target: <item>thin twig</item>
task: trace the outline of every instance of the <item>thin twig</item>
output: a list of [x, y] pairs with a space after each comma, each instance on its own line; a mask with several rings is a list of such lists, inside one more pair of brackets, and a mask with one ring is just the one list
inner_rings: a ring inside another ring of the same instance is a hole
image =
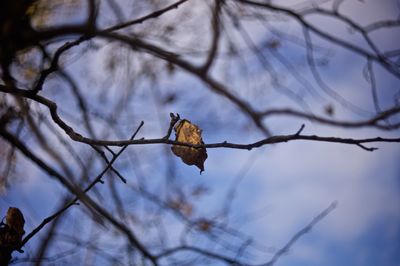
[[294, 235], [293, 236], [283, 247], [276, 252], [269, 262], [261, 265], [265, 266], [270, 266], [274, 265], [281, 256], [288, 252], [293, 245], [304, 235], [310, 231], [313, 227], [323, 219], [337, 207], [337, 202], [335, 201], [329, 205], [329, 207], [324, 210], [314, 218], [312, 220], [309, 224]]

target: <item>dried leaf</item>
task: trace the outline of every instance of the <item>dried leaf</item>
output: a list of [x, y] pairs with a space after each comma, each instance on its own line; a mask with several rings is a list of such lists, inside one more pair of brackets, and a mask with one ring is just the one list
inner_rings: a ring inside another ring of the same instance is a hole
[[10, 207], [7, 212], [6, 219], [6, 223], [9, 228], [14, 232], [15, 240], [16, 242], [20, 242], [25, 232], [23, 228], [24, 228], [25, 221], [22, 213], [19, 209], [14, 207]]
[[6, 223], [1, 222], [0, 231], [0, 252], [3, 248], [5, 258], [10, 259], [12, 250], [20, 244], [23, 236], [25, 232], [23, 228], [24, 228], [25, 221], [22, 212], [18, 208], [10, 207], [7, 212], [6, 219]]
[[[204, 163], [207, 158], [207, 153], [205, 148], [195, 148], [177, 145], [173, 145], [171, 149], [176, 156], [180, 157], [185, 164], [190, 165], [196, 165], [200, 170], [200, 174], [204, 169]], [[200, 145], [204, 143], [201, 136], [201, 129], [197, 126], [189, 121], [184, 119], [185, 120], [181, 120], [179, 124], [175, 126], [176, 141], [188, 143], [196, 145]]]

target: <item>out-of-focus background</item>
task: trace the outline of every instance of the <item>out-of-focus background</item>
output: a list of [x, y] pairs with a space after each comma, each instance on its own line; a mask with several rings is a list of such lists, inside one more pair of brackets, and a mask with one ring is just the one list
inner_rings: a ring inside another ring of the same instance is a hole
[[[8, 84], [7, 69], [12, 77], [13, 86], [28, 90], [36, 87], [46, 68], [51, 69], [38, 94], [56, 103], [58, 115], [79, 134], [92, 139], [127, 140], [144, 120], [136, 139], [160, 138], [167, 134], [172, 112], [200, 127], [205, 144], [224, 142], [247, 144], [272, 136], [294, 134], [305, 124], [300, 134], [355, 139], [380, 137], [399, 138], [400, 65], [399, 38], [400, 2], [395, 0], [295, 1], [177, 1], [175, 8], [167, 9], [174, 1], [117, 1], [43, 0], [34, 2], [25, 13], [34, 29], [39, 32], [54, 31], [36, 43], [16, 50], [11, 63], [2, 68], [3, 84]], [[400, 264], [400, 145], [394, 141], [366, 143], [361, 146], [339, 143], [335, 141], [293, 140], [286, 143], [269, 144], [250, 150], [223, 148], [209, 148], [204, 172], [200, 175], [198, 167], [186, 165], [171, 152], [171, 146], [166, 144], [129, 145], [112, 166], [128, 181], [124, 184], [116, 173], [109, 170], [87, 195], [132, 232], [161, 265], [380, 265], [395, 266]], [[153, 265], [140, 249], [127, 240], [126, 234], [84, 203], [70, 208], [40, 230], [23, 246], [24, 253], [13, 252], [12, 264], [63, 265]], [[1, 115], [11, 108], [19, 115], [1, 126], [27, 146], [35, 155], [83, 190], [108, 165], [91, 145], [72, 140], [55, 122], [46, 106], [33, 97], [26, 97], [1, 90], [0, 103]], [[18, 207], [25, 217], [25, 236], [72, 199], [73, 195], [55, 178], [41, 168], [2, 134], [0, 142], [0, 215], [4, 217], [9, 206]], [[49, 67], [60, 48], [76, 40], [80, 41], [61, 53], [56, 70]], [[97, 30], [88, 35], [86, 21], [91, 9], [95, 15]], [[110, 159], [121, 147], [96, 145]], [[6, 57], [7, 41], [12, 39], [3, 26], [2, 63]], [[334, 202], [336, 207], [320, 220], [317, 216]], [[127, 25], [121, 24], [138, 18], [144, 19]], [[365, 149], [378, 147], [372, 152]]]

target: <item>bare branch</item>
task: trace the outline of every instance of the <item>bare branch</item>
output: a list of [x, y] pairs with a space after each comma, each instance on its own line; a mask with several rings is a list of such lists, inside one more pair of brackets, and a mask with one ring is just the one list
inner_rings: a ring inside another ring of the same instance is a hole
[[[57, 113], [57, 105], [53, 102], [39, 95], [33, 95], [27, 91], [14, 89], [14, 91], [0, 85], [0, 90], [9, 93], [17, 93], [17, 95], [21, 95], [34, 100], [48, 107], [50, 111], [52, 118], [56, 124], [60, 126], [70, 138], [76, 141], [91, 145], [112, 146], [137, 145], [148, 144], [161, 144], [178, 145], [197, 148], [223, 148], [244, 149], [249, 150], [260, 147], [265, 145], [286, 142], [294, 140], [304, 140], [337, 143], [348, 144], [360, 146], [360, 144], [379, 142], [400, 142], [400, 138], [384, 138], [380, 137], [360, 139], [332, 137], [322, 137], [314, 135], [301, 135], [297, 134], [289, 135], [274, 136], [249, 144], [238, 144], [225, 142], [201, 145], [195, 145], [188, 143], [184, 143], [163, 138], [152, 139], [126, 140], [96, 140], [85, 137], [77, 133], [60, 118]], [[376, 148], [369, 148], [367, 150], [372, 151]]]
[[318, 215], [305, 227], [298, 232], [280, 249], [275, 254], [270, 261], [262, 265], [266, 266], [270, 266], [275, 264], [281, 256], [288, 252], [293, 245], [304, 235], [310, 231], [313, 227], [323, 219], [336, 208], [337, 204], [337, 202], [332, 202], [330, 206], [323, 211]]
[[317, 27], [306, 21], [302, 15], [292, 10], [274, 5], [270, 3], [252, 1], [250, 0], [237, 0], [238, 2], [249, 5], [257, 7], [265, 8], [272, 11], [279, 12], [293, 18], [306, 28], [319, 36], [331, 42], [340, 46], [356, 53], [362, 56], [370, 59], [379, 63], [388, 71], [398, 78], [400, 78], [400, 70], [394, 66], [382, 57], [378, 55], [369, 53], [369, 52], [362, 48], [354, 45], [350, 43], [336, 37], [317, 28]]
[[382, 130], [394, 130], [400, 128], [400, 123], [392, 124], [390, 125], [379, 123], [385, 120], [400, 113], [400, 107], [393, 107], [393, 108], [383, 111], [379, 113], [374, 117], [370, 119], [358, 121], [344, 121], [336, 119], [327, 118], [320, 116], [299, 111], [288, 108], [278, 109], [271, 109], [260, 112], [260, 115], [265, 118], [276, 115], [285, 115], [292, 116], [300, 118], [304, 118], [308, 120], [328, 125], [341, 127], [346, 128], [356, 128], [369, 127], [376, 128]]
[[[76, 198], [72, 200], [58, 211], [52, 215], [44, 219], [41, 224], [36, 227], [35, 229], [24, 238], [21, 244], [21, 248], [23, 246], [34, 236], [47, 224], [51, 222], [62, 214], [68, 209], [72, 206], [77, 204], [79, 197], [76, 197]], [[109, 161], [107, 165], [103, 170], [83, 191], [85, 193], [89, 191], [98, 183], [102, 183], [102, 178], [107, 171], [112, 167], [112, 165], [127, 147], [127, 145], [120, 149], [120, 151], [116, 154], [114, 155], [111, 161]], [[130, 139], [134, 139], [137, 134], [143, 125], [143, 121], [136, 130]], [[126, 183], [126, 179], [120, 176], [121, 180], [125, 183]]]
[[217, 55], [218, 51], [218, 45], [220, 37], [220, 32], [221, 22], [220, 18], [221, 8], [224, 2], [223, 0], [215, 0], [215, 6], [212, 13], [212, 21], [211, 23], [213, 36], [212, 37], [211, 47], [210, 47], [208, 56], [203, 66], [202, 66], [204, 73], [208, 73], [207, 72], [211, 66]]
[[110, 27], [104, 30], [106, 32], [116, 31], [136, 24], [140, 24], [150, 19], [154, 19], [157, 18], [165, 13], [174, 9], [176, 9], [182, 4], [190, 0], [180, 0], [166, 7], [139, 18]]

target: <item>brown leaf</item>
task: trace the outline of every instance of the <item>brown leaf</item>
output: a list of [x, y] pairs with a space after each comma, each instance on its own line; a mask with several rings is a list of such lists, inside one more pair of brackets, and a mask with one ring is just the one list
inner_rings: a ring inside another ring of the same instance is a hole
[[[177, 145], [173, 145], [171, 149], [176, 156], [180, 157], [185, 164], [190, 165], [196, 165], [200, 170], [200, 174], [204, 169], [204, 163], [207, 158], [207, 153], [205, 148], [195, 148]], [[201, 136], [201, 130], [199, 127], [187, 120], [183, 119], [180, 123], [175, 126], [176, 141], [188, 143], [196, 145], [200, 145], [204, 143]]]
[[19, 209], [14, 207], [10, 207], [7, 212], [6, 219], [6, 224], [15, 234], [15, 238], [16, 242], [20, 242], [25, 232], [23, 228], [24, 228], [25, 221], [22, 213]]
[[7, 212], [6, 216], [5, 223], [1, 222], [0, 227], [0, 265], [3, 265], [5, 261], [9, 261], [11, 258], [11, 254], [14, 249], [21, 243], [22, 237], [25, 233], [24, 228], [25, 221], [22, 212], [18, 208], [10, 207]]

